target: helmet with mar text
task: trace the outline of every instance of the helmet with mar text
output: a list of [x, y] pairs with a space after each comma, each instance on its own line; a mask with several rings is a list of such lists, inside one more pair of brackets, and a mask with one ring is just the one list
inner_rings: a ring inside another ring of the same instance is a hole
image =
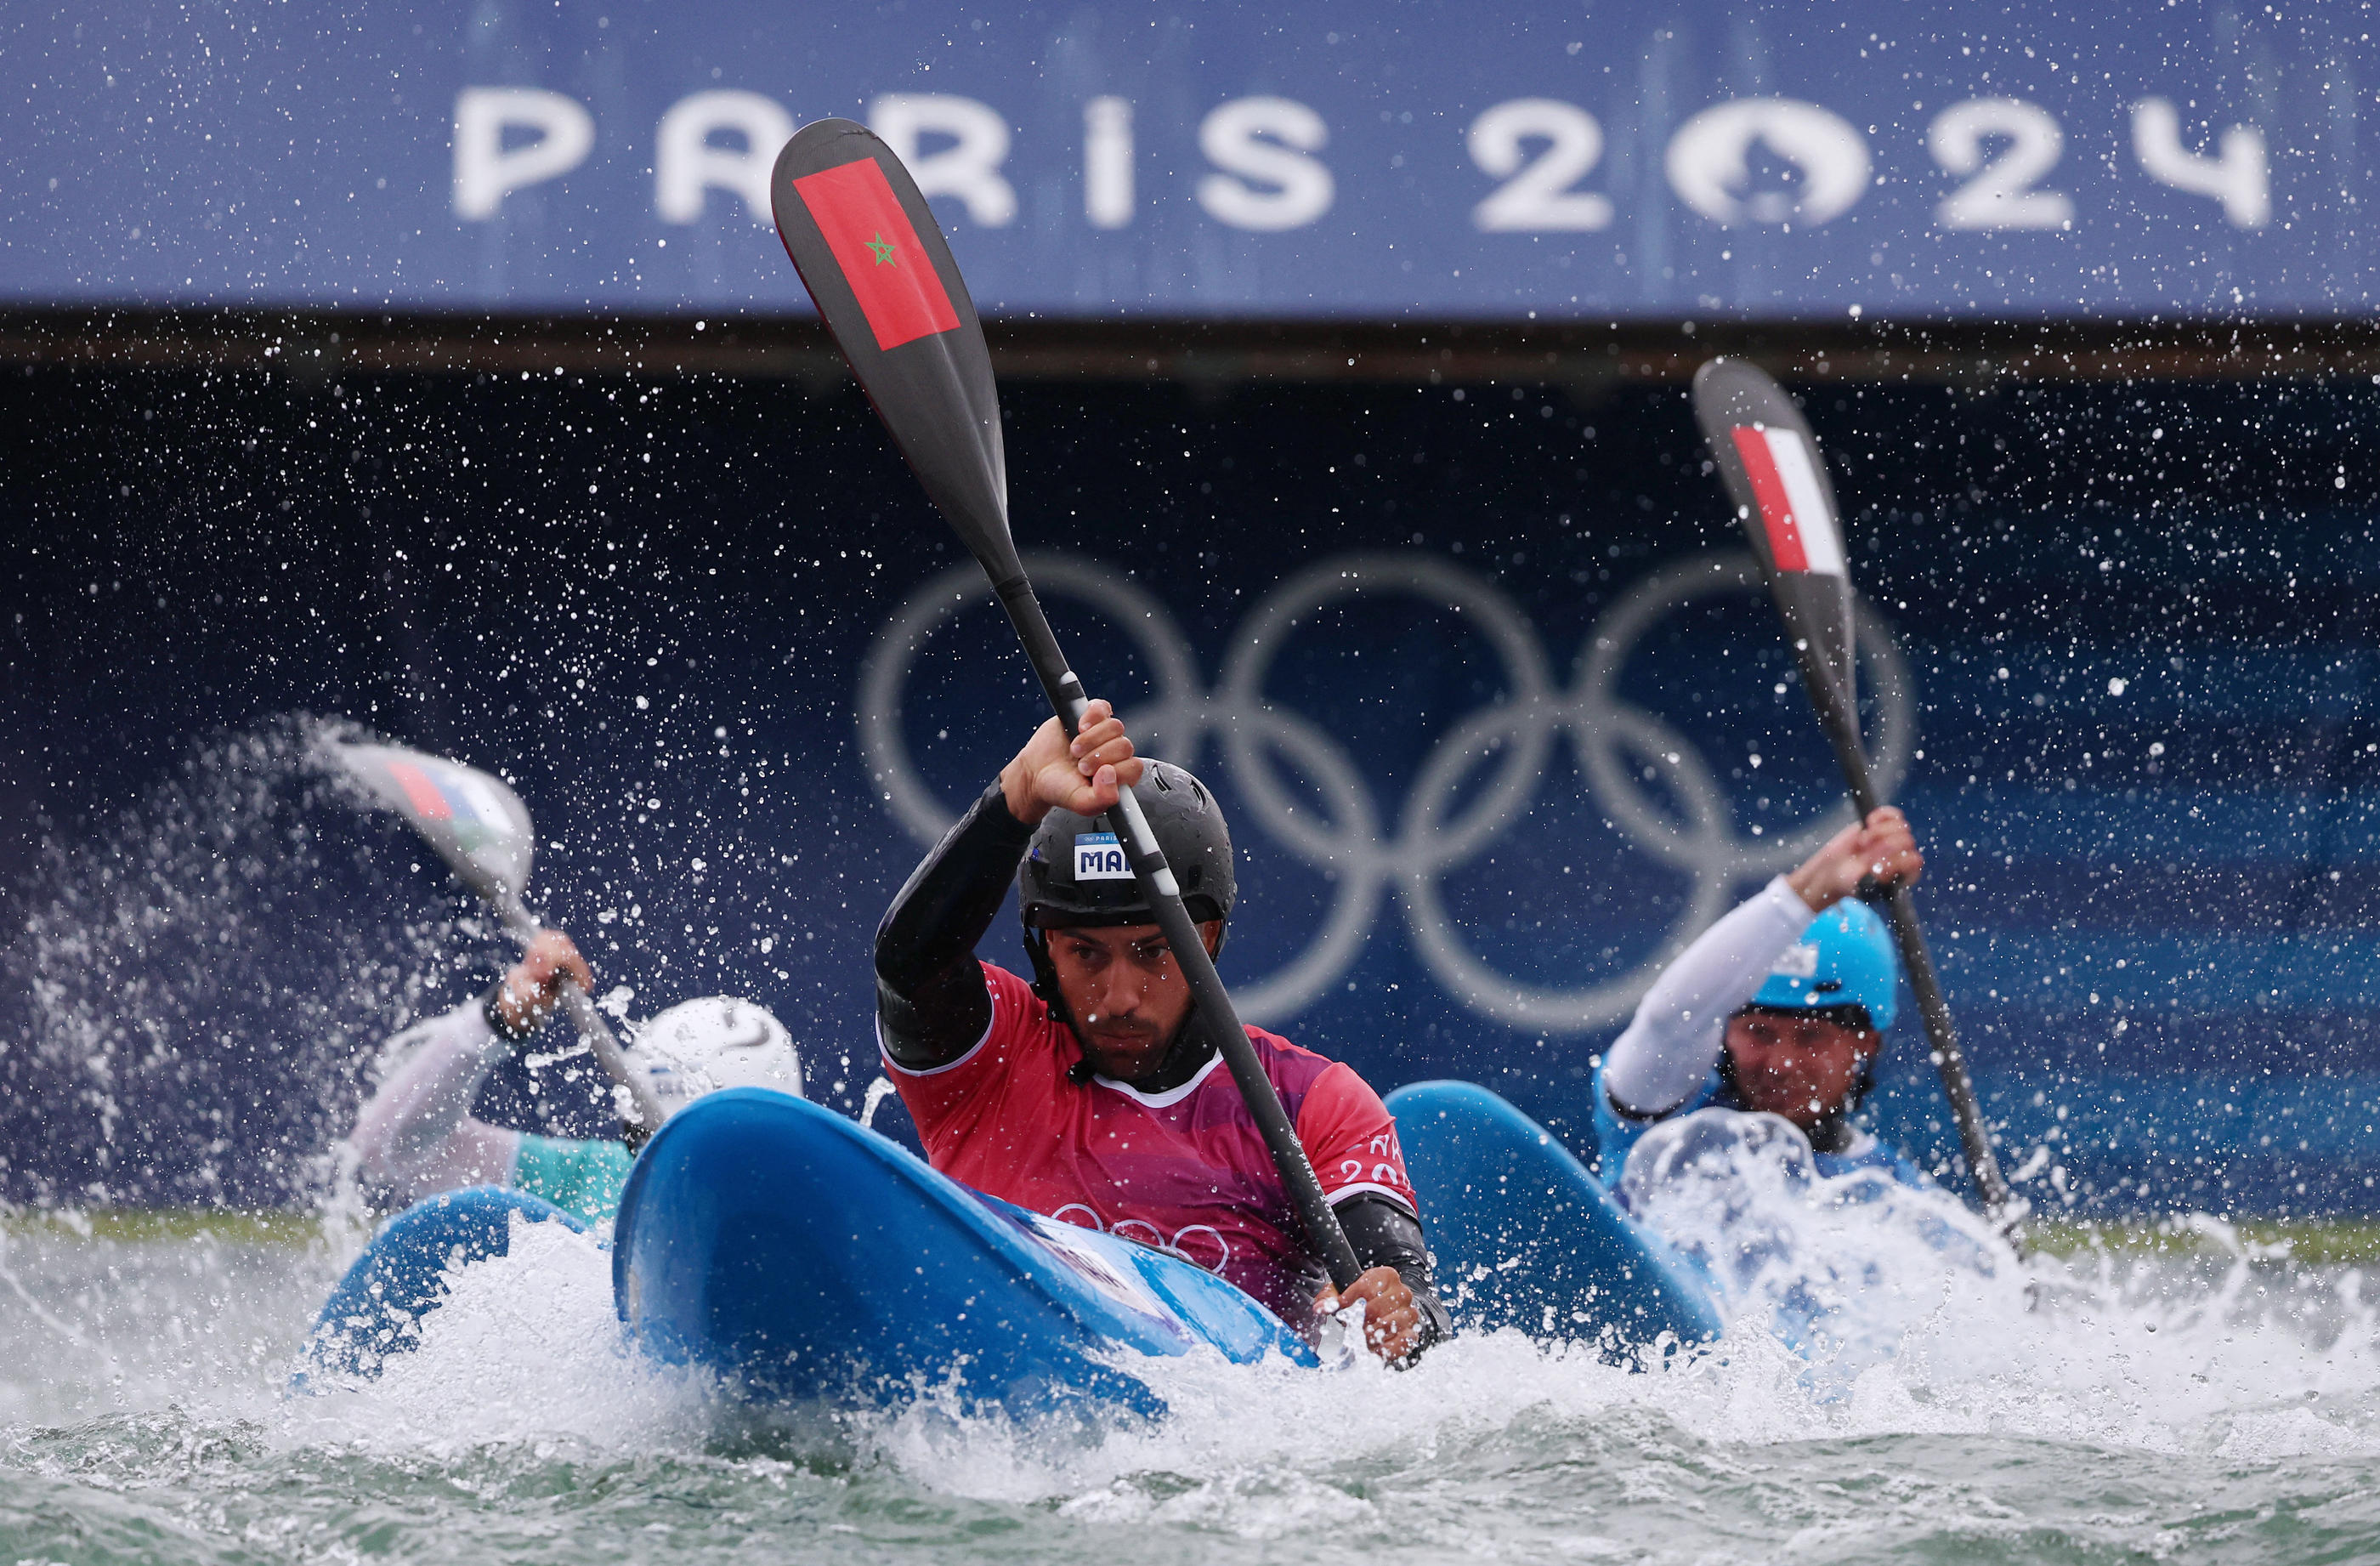
[[[1156, 915], [1142, 894], [1122, 844], [1099, 819], [1052, 808], [1034, 833], [1018, 873], [1021, 916], [1032, 944], [1035, 931], [1055, 929], [1154, 924]], [[1194, 921], [1228, 920], [1237, 892], [1232, 844], [1219, 805], [1206, 786], [1185, 770], [1163, 761], [1148, 760], [1146, 778], [1134, 791]]]
[[1847, 898], [1814, 917], [1798, 942], [1783, 954], [1750, 1003], [1756, 1007], [1797, 1010], [1856, 1006], [1864, 1008], [1876, 1031], [1888, 1031], [1897, 1015], [1900, 969], [1890, 936], [1878, 914], [1864, 902]]
[[802, 1096], [802, 1078], [796, 1050], [789, 1031], [765, 1007], [735, 997], [712, 996], [686, 1002], [666, 1009], [638, 1028], [629, 1060], [647, 1073], [666, 1114], [673, 1115], [706, 1093], [731, 1087], [755, 1086]]

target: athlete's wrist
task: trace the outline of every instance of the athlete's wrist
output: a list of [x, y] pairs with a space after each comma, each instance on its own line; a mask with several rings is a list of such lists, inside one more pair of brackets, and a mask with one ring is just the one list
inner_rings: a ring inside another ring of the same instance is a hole
[[1039, 799], [1035, 785], [1034, 774], [1027, 765], [1026, 756], [1021, 752], [1001, 772], [998, 783], [1004, 805], [1012, 819], [1026, 829], [1038, 828], [1052, 807]]
[[1813, 915], [1823, 912], [1841, 898], [1843, 892], [1828, 885], [1825, 866], [1814, 863], [1789, 873], [1783, 878], [1794, 893]]

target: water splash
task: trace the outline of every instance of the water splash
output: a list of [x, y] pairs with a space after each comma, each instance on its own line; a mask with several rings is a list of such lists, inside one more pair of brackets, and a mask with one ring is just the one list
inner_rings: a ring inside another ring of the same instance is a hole
[[1807, 1137], [1781, 1116], [1708, 1109], [1662, 1123], [1648, 1131], [1627, 1159], [1621, 1190], [1632, 1209], [1697, 1263], [1716, 1288], [1733, 1332], [1766, 1331], [1809, 1359], [1813, 1381], [1840, 1395], [1867, 1367], [1889, 1359], [1909, 1331], [1936, 1316], [1994, 1317], [2026, 1309], [2026, 1282], [2011, 1251], [1978, 1217], [1940, 1189], [1911, 1187], [1880, 1170], [1860, 1169], [1830, 1177], [1820, 1174]]
[[485, 964], [493, 938], [393, 819], [351, 809], [346, 785], [318, 770], [311, 748], [324, 726], [296, 716], [197, 745], [168, 778], [115, 814], [91, 822], [45, 822], [34, 868], [11, 902], [24, 913], [0, 956], [0, 1196], [40, 1206], [106, 1204], [281, 1207], [318, 1203], [337, 1184], [333, 1146], [351, 1113], [379, 1040], [453, 997]]

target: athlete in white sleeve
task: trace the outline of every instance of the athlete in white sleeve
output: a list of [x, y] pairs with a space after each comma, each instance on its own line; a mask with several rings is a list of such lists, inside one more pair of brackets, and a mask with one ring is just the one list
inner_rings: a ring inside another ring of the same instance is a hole
[[[528, 1043], [552, 1016], [565, 979], [592, 989], [592, 973], [565, 933], [542, 930], [516, 965], [488, 993], [397, 1035], [386, 1047], [391, 1066], [360, 1111], [351, 1140], [367, 1196], [382, 1210], [395, 1210], [443, 1191], [480, 1184], [505, 1184], [544, 1198], [590, 1222], [613, 1217], [634, 1159], [625, 1142], [549, 1137], [490, 1124], [468, 1112], [488, 1073], [505, 1054]], [[629, 1063], [649, 1074], [667, 1113], [720, 1086], [758, 1086], [800, 1094], [800, 1069], [792, 1039], [779, 1021], [755, 1002], [710, 996], [672, 1007], [634, 1031]]]
[[1781, 1115], [1807, 1135], [1822, 1175], [1875, 1167], [1912, 1184], [1927, 1183], [1907, 1156], [1848, 1123], [1872, 1082], [1874, 1062], [1897, 1012], [1898, 963], [1882, 919], [1854, 895], [1864, 880], [1905, 885], [1922, 874], [1923, 860], [1902, 813], [1887, 807], [1838, 834], [1792, 874], [1780, 876], [1704, 933], [1655, 982], [1596, 1075], [1595, 1115], [1604, 1184], [1617, 1192], [1630, 1150], [1654, 1123], [1707, 1107]]

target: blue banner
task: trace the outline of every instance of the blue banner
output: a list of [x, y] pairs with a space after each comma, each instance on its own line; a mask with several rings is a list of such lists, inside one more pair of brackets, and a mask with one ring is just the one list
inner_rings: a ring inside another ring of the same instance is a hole
[[904, 154], [932, 200], [987, 315], [1533, 318], [2360, 313], [2374, 292], [2370, 117], [2380, 81], [2367, 13], [2350, 6], [2082, 7], [2045, 4], [1727, 3], [1502, 11], [1446, 4], [1216, 5], [1173, 14], [1034, 4], [775, 7], [614, 0], [289, 6], [240, 0], [171, 9], [112, 0], [59, 9], [20, 6], [0, 25], [0, 297], [12, 300], [615, 311], [804, 311], [808, 304], [768, 225], [766, 176], [776, 149], [799, 123], [832, 115], [864, 119]]

